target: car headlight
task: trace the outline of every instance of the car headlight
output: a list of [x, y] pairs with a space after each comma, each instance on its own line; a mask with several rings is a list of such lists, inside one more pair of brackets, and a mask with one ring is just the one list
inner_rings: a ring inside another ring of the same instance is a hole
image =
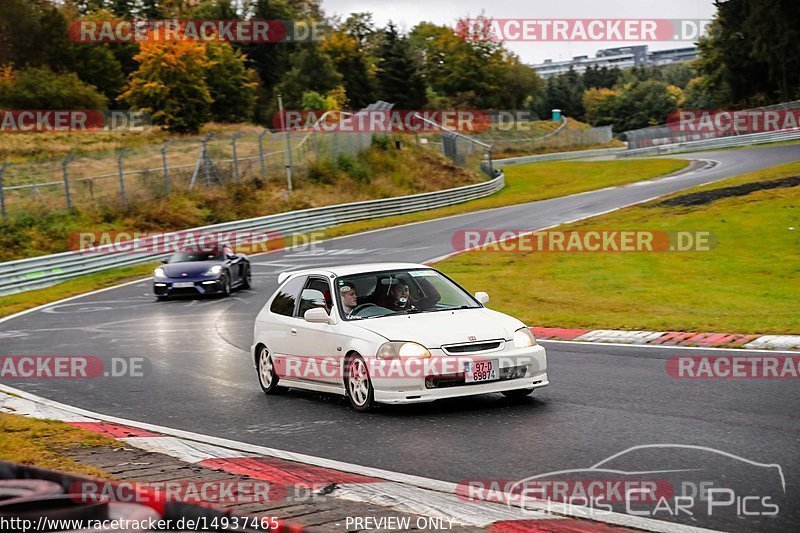
[[154, 276], [157, 278], [165, 278], [167, 277], [165, 272], [164, 269], [159, 267], [160, 268], [156, 268], [154, 272]]
[[219, 265], [214, 265], [203, 274], [206, 275], [213, 275], [221, 273], [222, 269], [223, 268]]
[[431, 354], [425, 347], [417, 343], [400, 341], [401, 342], [388, 342], [383, 344], [378, 350], [376, 355], [378, 359], [415, 358], [430, 358]]
[[528, 327], [524, 327], [519, 329], [514, 332], [513, 341], [515, 348], [524, 348], [536, 345], [536, 341], [535, 337]]

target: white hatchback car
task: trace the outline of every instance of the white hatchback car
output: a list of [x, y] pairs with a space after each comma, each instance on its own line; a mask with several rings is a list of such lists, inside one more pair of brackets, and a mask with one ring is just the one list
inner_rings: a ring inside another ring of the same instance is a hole
[[346, 395], [355, 410], [366, 411], [376, 403], [402, 404], [498, 392], [510, 397], [525, 397], [536, 388], [548, 385], [545, 349], [539, 346], [529, 328], [515, 318], [486, 308], [488, 294], [479, 291], [473, 296], [447, 276], [425, 265], [405, 263], [380, 263], [321, 268], [282, 273], [279, 277], [279, 288], [257, 316], [251, 350], [261, 386], [266, 394], [274, 394], [290, 387]]

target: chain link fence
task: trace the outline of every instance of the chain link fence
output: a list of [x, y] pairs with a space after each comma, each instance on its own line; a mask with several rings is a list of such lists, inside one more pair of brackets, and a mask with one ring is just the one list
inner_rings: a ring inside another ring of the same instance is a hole
[[[215, 187], [223, 184], [257, 180], [285, 182], [290, 191], [292, 175], [303, 177], [312, 165], [325, 159], [336, 159], [342, 152], [354, 156], [370, 147], [373, 135], [369, 132], [282, 131], [252, 128], [238, 130], [209, 134], [202, 137], [180, 137], [155, 145], [132, 146], [120, 150], [79, 154], [70, 153], [67, 157], [19, 162], [0, 162], [0, 210], [3, 220], [14, 213], [82, 207], [124, 208], [165, 196], [173, 192]], [[366, 109], [390, 109], [392, 105], [379, 101]], [[44, 141], [47, 134], [41, 133]]]
[[[739, 135], [752, 132], [740, 132], [733, 128], [728, 131], [717, 129], [713, 131], [695, 132], [680, 131], [675, 125], [666, 124], [628, 131], [623, 133], [628, 143], [628, 148], [633, 149], [696, 141]], [[742, 113], [762, 111], [789, 111], [800, 110], [800, 100], [742, 110]]]
[[442, 128], [437, 132], [415, 135], [417, 144], [425, 145], [439, 150], [456, 164], [462, 166], [477, 166], [490, 175], [494, 174], [493, 159], [519, 153], [532, 154], [610, 145], [613, 140], [613, 133], [610, 126], [580, 129], [571, 127], [567, 120], [550, 123], [541, 121], [519, 122], [505, 126], [493, 118], [492, 125], [485, 132], [468, 135]]

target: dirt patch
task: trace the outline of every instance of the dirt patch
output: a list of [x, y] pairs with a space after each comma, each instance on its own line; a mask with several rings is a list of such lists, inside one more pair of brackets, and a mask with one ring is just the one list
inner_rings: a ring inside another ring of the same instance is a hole
[[680, 206], [694, 206], [708, 204], [716, 200], [729, 197], [744, 196], [756, 191], [790, 187], [800, 186], [800, 176], [790, 177], [763, 181], [699, 192], [682, 195], [656, 203], [653, 207]]

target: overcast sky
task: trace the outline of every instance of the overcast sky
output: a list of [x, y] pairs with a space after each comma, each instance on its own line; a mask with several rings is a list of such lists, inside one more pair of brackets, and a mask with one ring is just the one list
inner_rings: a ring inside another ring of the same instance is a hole
[[[406, 31], [420, 22], [425, 21], [454, 26], [456, 20], [465, 17], [474, 17], [482, 13], [491, 18], [565, 19], [572, 18], [625, 18], [646, 19], [655, 18], [678, 19], [710, 19], [715, 12], [712, 0], [495, 0], [322, 0], [322, 7], [328, 15], [337, 14], [345, 16], [352, 12], [371, 12], [377, 25], [384, 26], [390, 19]], [[517, 53], [525, 63], [539, 63], [546, 59], [561, 60], [580, 55], [593, 56], [597, 49], [636, 44], [648, 44], [650, 49], [670, 49], [688, 45], [692, 43], [676, 42], [638, 43], [633, 42], [509, 42], [507, 47]]]

